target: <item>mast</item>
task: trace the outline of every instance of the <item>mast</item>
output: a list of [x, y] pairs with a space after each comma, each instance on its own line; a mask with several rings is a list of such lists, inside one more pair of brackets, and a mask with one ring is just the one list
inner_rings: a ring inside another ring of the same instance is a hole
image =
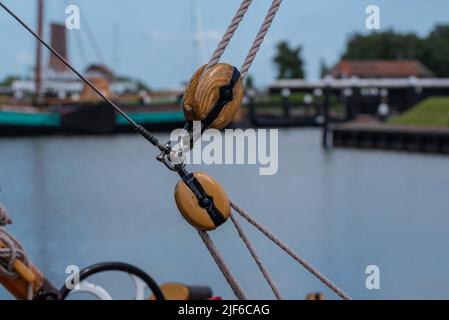
[[[42, 62], [41, 64], [42, 56], [42, 47], [41, 45], [37, 40], [36, 45], [36, 51], [35, 74], [35, 92], [34, 103], [39, 106], [42, 102], [42, 87], [41, 89], [42, 83]], [[44, 0], [38, 0], [37, 5], [37, 33], [41, 38], [43, 35], [43, 30]]]

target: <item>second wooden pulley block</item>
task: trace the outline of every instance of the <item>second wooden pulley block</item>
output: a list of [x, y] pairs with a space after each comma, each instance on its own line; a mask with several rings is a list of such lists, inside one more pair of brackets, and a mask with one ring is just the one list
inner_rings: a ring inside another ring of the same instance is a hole
[[202, 172], [195, 172], [183, 176], [176, 186], [175, 191], [175, 198], [178, 209], [186, 220], [193, 226], [201, 230], [206, 231], [213, 230], [228, 220], [231, 212], [230, 202], [224, 190], [220, 184], [210, 176]]
[[240, 73], [237, 68], [225, 63], [220, 63], [206, 70], [206, 65], [199, 68], [190, 81], [185, 92], [183, 102], [183, 110], [187, 121], [202, 121], [203, 129], [211, 128], [222, 129], [226, 127], [233, 119], [241, 105], [244, 94], [244, 88], [242, 79]]

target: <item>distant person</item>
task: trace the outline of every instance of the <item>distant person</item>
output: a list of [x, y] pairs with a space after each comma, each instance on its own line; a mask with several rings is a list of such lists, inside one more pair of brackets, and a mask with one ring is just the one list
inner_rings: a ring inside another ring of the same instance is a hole
[[377, 113], [378, 113], [379, 120], [382, 122], [386, 121], [389, 115], [389, 107], [387, 103], [382, 102], [378, 107]]

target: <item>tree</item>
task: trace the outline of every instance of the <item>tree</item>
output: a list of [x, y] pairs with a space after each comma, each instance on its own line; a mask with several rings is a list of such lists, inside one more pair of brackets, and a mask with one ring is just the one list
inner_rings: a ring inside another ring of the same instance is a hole
[[287, 41], [281, 41], [277, 46], [277, 53], [273, 60], [276, 66], [278, 73], [278, 79], [283, 79], [304, 78], [303, 60], [301, 55], [302, 47], [290, 48], [290, 47]]
[[342, 56], [343, 59], [417, 59], [434, 72], [435, 75], [441, 77], [449, 77], [449, 25], [437, 25], [430, 33], [427, 37], [419, 37], [413, 33], [407, 33], [405, 34], [397, 33], [391, 30], [383, 32], [375, 32], [367, 35], [359, 34], [355, 34], [348, 40], [344, 54]]
[[331, 70], [324, 59], [321, 59], [320, 62], [320, 77], [323, 78], [327, 75], [329, 75]]
[[14, 81], [19, 79], [19, 77], [17, 76], [8, 76], [3, 79], [5, 80], [0, 81], [0, 87], [10, 87]]
[[246, 78], [245, 83], [245, 88], [250, 89], [254, 89], [255, 87], [255, 83], [254, 78], [250, 75], [249, 74]]
[[443, 77], [449, 77], [449, 25], [437, 25], [429, 35], [424, 41], [424, 46], [423, 51], [420, 58], [423, 63], [434, 72], [436, 76]]
[[375, 32], [365, 35], [357, 33], [350, 37], [349, 41], [347, 43], [345, 52], [342, 57], [344, 59], [419, 59], [422, 55], [424, 47], [424, 41], [415, 34], [411, 33], [403, 34], [397, 33], [392, 30], [381, 32]]

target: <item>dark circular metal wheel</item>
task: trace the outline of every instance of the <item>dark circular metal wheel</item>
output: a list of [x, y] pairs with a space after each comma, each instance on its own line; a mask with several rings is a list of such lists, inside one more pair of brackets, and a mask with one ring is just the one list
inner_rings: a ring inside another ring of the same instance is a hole
[[[100, 263], [89, 266], [81, 270], [79, 274], [79, 282], [80, 282], [95, 274], [111, 271], [119, 271], [127, 273], [135, 276], [142, 280], [150, 289], [154, 295], [157, 300], [166, 300], [160, 288], [156, 282], [145, 272], [138, 268], [132, 265], [126, 263], [118, 262], [103, 262], [105, 263]], [[65, 300], [72, 290], [63, 285], [63, 286], [60, 290], [59, 296], [60, 300]]]

